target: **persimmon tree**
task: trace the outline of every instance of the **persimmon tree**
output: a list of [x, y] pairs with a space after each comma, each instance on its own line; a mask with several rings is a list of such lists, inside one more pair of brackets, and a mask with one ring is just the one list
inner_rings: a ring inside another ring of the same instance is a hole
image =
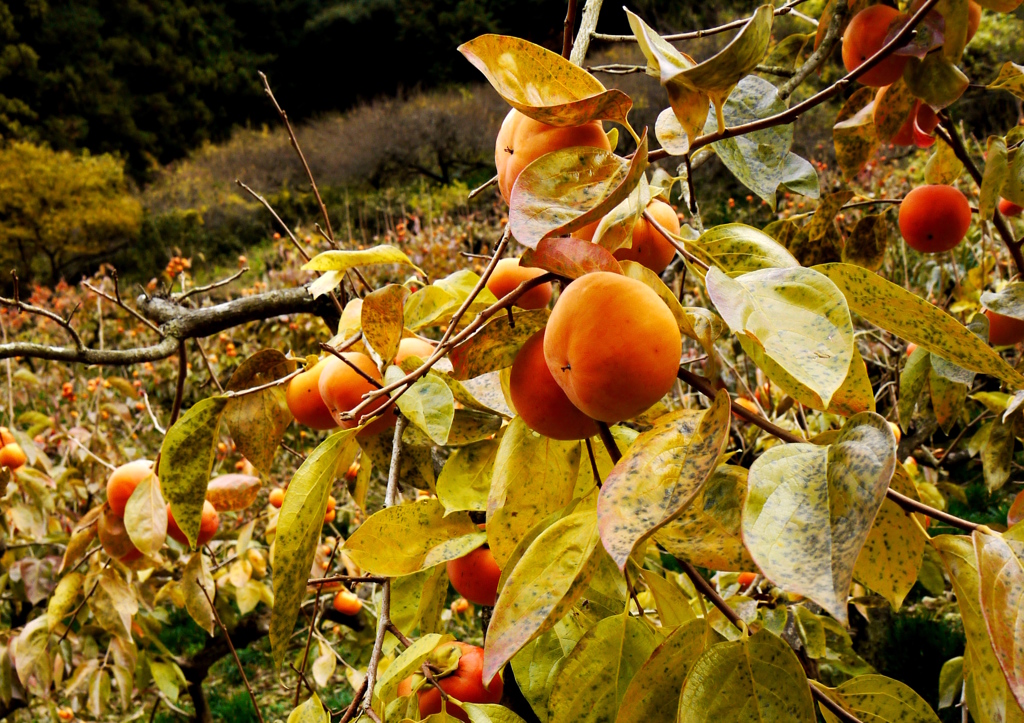
[[[213, 661], [233, 653], [259, 719], [262, 709], [235, 650], [267, 634], [280, 680], [295, 693], [290, 721], [816, 721], [938, 721], [937, 712], [905, 683], [872, 673], [853, 648], [848, 624], [866, 596], [898, 609], [928, 564], [930, 591], [955, 597], [968, 644], [943, 670], [941, 700], [981, 723], [1023, 720], [1024, 503], [1015, 502], [1001, 529], [951, 515], [938, 475], [967, 433], [989, 491], [1003, 491], [1013, 472], [1016, 439], [1024, 439], [1024, 378], [1004, 351], [1024, 338], [1024, 270], [1020, 221], [1010, 215], [1024, 203], [1024, 134], [1017, 125], [973, 150], [955, 116], [970, 81], [957, 64], [982, 14], [1014, 11], [1014, 0], [926, 0], [901, 9], [831, 0], [813, 32], [772, 41], [774, 20], [801, 4], [767, 5], [721, 27], [664, 37], [631, 12], [629, 37], [595, 33], [601, 0], [587, 0], [578, 32], [570, 1], [561, 55], [516, 38], [484, 35], [458, 48], [512, 108], [496, 144], [497, 185], [509, 208], [508, 223], [481, 267], [431, 279], [398, 247], [344, 248], [321, 201], [327, 250], [313, 256], [282, 222], [314, 282], [201, 303], [220, 284], [187, 289], [181, 263], [168, 270], [181, 289], [124, 301], [116, 277], [86, 283], [100, 316], [96, 321], [17, 295], [0, 300], [21, 325], [0, 355], [24, 363], [116, 368], [163, 363], [174, 378], [166, 426], [144, 390], [118, 374], [96, 377], [93, 414], [64, 436], [59, 463], [45, 453], [51, 418], [27, 411], [3, 434], [3, 630], [0, 634], [0, 718], [24, 706], [68, 719], [153, 702], [177, 710], [179, 688], [188, 688], [198, 720], [209, 719], [202, 683]], [[704, 227], [698, 169], [711, 155], [774, 210], [780, 189], [818, 201], [813, 215], [783, 216], [762, 229], [738, 223]], [[265, 348], [242, 361], [222, 386], [199, 340], [283, 316], [320, 318], [325, 329], [311, 348]], [[832, 136], [845, 187], [824, 192], [814, 164], [792, 152], [793, 124], [803, 113], [841, 99]], [[873, 198], [868, 167], [891, 141], [927, 152], [923, 184], [902, 200]], [[629, 95], [606, 87], [591, 73], [643, 71], [666, 89], [667, 105], [652, 130], [631, 127]], [[211, 638], [193, 659], [177, 658], [158, 641], [162, 606], [182, 608]], [[129, 399], [161, 440], [154, 464], [139, 463], [141, 443], [98, 432], [105, 414], [133, 415], [115, 393]], [[480, 645], [454, 640], [443, 613], [450, 586], [482, 607]], [[647, 65], [584, 69], [590, 42], [636, 43]], [[699, 63], [672, 43], [719, 33], [735, 33], [721, 51]], [[1008, 61], [983, 90], [1024, 97], [1024, 68]], [[350, 705], [332, 710], [322, 701], [339, 659], [349, 668]], [[282, 443], [292, 421], [329, 432], [306, 454]], [[184, 409], [191, 358], [203, 359], [214, 387]], [[104, 310], [152, 341], [104, 343]], [[804, 84], [839, 55], [848, 72], [802, 100]], [[210, 476], [231, 440], [246, 460], [238, 474]], [[914, 293], [907, 253], [935, 283], [928, 299]], [[276, 463], [291, 468], [288, 490], [260, 491]], [[326, 619], [353, 626], [343, 648], [323, 634]], [[346, 509], [346, 539], [338, 539], [337, 510]], [[674, 196], [683, 199], [679, 218], [664, 211]]]

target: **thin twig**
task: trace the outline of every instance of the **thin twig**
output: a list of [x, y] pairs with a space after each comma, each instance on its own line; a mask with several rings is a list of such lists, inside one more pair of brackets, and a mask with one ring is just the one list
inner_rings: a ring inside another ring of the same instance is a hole
[[472, 199], [474, 198], [485, 190], [498, 182], [498, 175], [496, 175], [468, 193], [468, 199]]
[[184, 340], [180, 340], [178, 348], [178, 359], [179, 367], [175, 394], [168, 428], [172, 427], [178, 419], [182, 407], [185, 381], [187, 374], [188, 365], [186, 349]]
[[379, 381], [368, 374], [343, 355], [341, 352], [336, 350], [327, 343], [320, 341], [319, 347], [341, 361], [348, 366], [357, 374], [374, 387], [378, 389], [382, 386]]
[[286, 112], [279, 104], [270, 87], [267, 77], [261, 70], [257, 72], [263, 84], [265, 92], [274, 105], [286, 128], [292, 145], [300, 159], [318, 204], [327, 229], [327, 238], [331, 245], [336, 248], [334, 233], [327, 210], [320, 193], [309, 165], [302, 151], [295, 133], [291, 125]]
[[786, 100], [805, 79], [817, 70], [831, 55], [834, 48], [840, 40], [844, 23], [848, 12], [848, 0], [837, 0], [833, 8], [833, 14], [821, 43], [794, 74], [791, 78], [779, 87], [779, 97]]
[[260, 194], [237, 178], [235, 183], [248, 193], [265, 207], [289, 237], [295, 247], [308, 263], [311, 257], [302, 246], [288, 225], [284, 222], [266, 199]]
[[[195, 582], [207, 600], [214, 617], [215, 621], [222, 632], [250, 697], [260, 723], [264, 723], [264, 719], [258, 705], [257, 699], [248, 680], [245, 672], [229, 634], [228, 630], [222, 621], [216, 608], [200, 579], [196, 578]], [[200, 551], [195, 554], [202, 554]]]
[[[151, 321], [143, 316], [136, 310], [126, 305], [120, 297], [119, 292], [116, 292], [116, 296], [112, 297], [104, 291], [94, 286], [83, 280], [81, 284], [91, 291], [113, 303], [126, 311], [161, 336], [165, 336], [164, 332], [155, 324]], [[117, 288], [115, 276], [115, 290]]]
[[227, 285], [236, 280], [251, 269], [247, 266], [243, 266], [240, 270], [228, 277], [201, 287], [194, 287], [174, 297], [176, 301], [181, 301], [193, 295], [205, 293], [220, 287]]
[[217, 377], [213, 369], [204, 347], [198, 338], [193, 340], [204, 362], [210, 378], [214, 383], [220, 393], [224, 393], [224, 388]]
[[577, 0], [568, 0], [567, 7], [567, 12], [563, 26], [563, 32], [562, 57], [568, 60], [571, 56], [573, 47], [573, 33], [577, 8]]
[[[745, 17], [724, 24], [720, 26], [694, 31], [672, 34], [662, 36], [663, 40], [672, 41], [692, 40], [702, 38], [743, 27], [750, 21], [752, 17]], [[636, 42], [636, 37], [632, 35], [622, 35], [604, 34], [594, 32], [591, 37], [595, 40], [606, 42]], [[789, 14], [793, 8], [801, 4], [807, 0], [792, 0], [783, 6], [775, 9], [774, 13], [776, 17]]]

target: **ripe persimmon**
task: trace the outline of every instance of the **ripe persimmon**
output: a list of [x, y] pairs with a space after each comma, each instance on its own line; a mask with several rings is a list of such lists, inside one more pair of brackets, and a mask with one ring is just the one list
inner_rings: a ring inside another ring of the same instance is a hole
[[336, 518], [337, 513], [336, 509], [326, 510], [323, 524], [329, 524], [333, 522]]
[[[918, 99], [914, 104], [911, 111], [900, 128], [890, 140], [892, 144], [902, 146], [915, 145], [920, 148], [928, 148], [936, 142], [933, 133], [939, 121], [937, 116], [932, 108]], [[875, 97], [875, 107], [876, 125], [878, 124], [877, 117], [878, 112], [884, 105], [885, 95], [892, 86], [881, 87]]]
[[[482, 648], [456, 641], [439, 645], [431, 657], [441, 661], [451, 654], [453, 648], [461, 649], [461, 654], [456, 671], [450, 675], [438, 679], [438, 686], [448, 695], [462, 702], [477, 704], [495, 704], [500, 701], [503, 691], [503, 681], [498, 674], [486, 685], [482, 678], [482, 672], [484, 652]], [[418, 694], [419, 713], [423, 717], [441, 712], [442, 707], [441, 694], [431, 684], [419, 689]], [[462, 721], [469, 722], [468, 714], [450, 700], [447, 705], [448, 715]], [[400, 681], [397, 691], [398, 696], [408, 696], [412, 693], [413, 676]]]
[[[339, 415], [354, 408], [363, 401], [363, 395], [377, 388], [350, 366], [332, 355], [326, 359], [327, 364], [320, 377], [319, 384], [320, 395], [337, 422], [343, 428], [348, 429], [357, 426], [358, 420], [345, 420]], [[369, 377], [377, 381], [381, 379], [379, 371], [369, 356], [358, 352], [342, 352], [345, 359]], [[389, 410], [373, 421], [361, 432], [359, 436], [370, 436], [379, 433], [395, 424], [395, 416]], [[379, 397], [365, 409], [364, 414], [370, 414], [389, 402], [385, 397]]]
[[740, 572], [737, 581], [741, 588], [749, 587], [757, 578], [757, 573], [751, 572]]
[[[619, 248], [613, 254], [616, 259], [638, 262], [659, 274], [666, 268], [675, 256], [676, 250], [653, 225], [642, 216], [634, 223], [631, 248]], [[678, 235], [681, 227], [675, 211], [669, 204], [659, 200], [654, 200], [645, 208], [655, 221], [671, 233]]]
[[299, 374], [289, 382], [286, 393], [286, 399], [289, 409], [298, 423], [318, 430], [326, 430], [336, 428], [338, 424], [323, 399], [319, 387], [319, 381], [332, 356], [322, 359], [309, 369]]
[[269, 504], [270, 504], [276, 508], [280, 508], [284, 502], [285, 492], [282, 488], [276, 488], [270, 491], [268, 499]]
[[399, 364], [405, 359], [411, 357], [417, 357], [425, 361], [435, 350], [434, 345], [427, 341], [414, 337], [405, 337], [400, 340], [399, 347], [393, 363]]
[[452, 586], [461, 596], [474, 603], [484, 606], [493, 606], [497, 598], [498, 585], [502, 570], [498, 566], [490, 549], [486, 545], [480, 547], [461, 557], [447, 562], [447, 572]]
[[1017, 344], [1024, 340], [1024, 320], [1001, 314], [986, 309], [984, 312], [989, 321], [989, 341], [992, 346], [1009, 346]]
[[[546, 273], [540, 268], [521, 267], [519, 258], [504, 258], [498, 262], [487, 282], [487, 288], [499, 299], [511, 292], [522, 283]], [[515, 306], [525, 309], [534, 309], [546, 307], [550, 301], [553, 293], [551, 283], [547, 282], [535, 287], [526, 292], [516, 300]]]
[[140, 481], [152, 472], [153, 462], [145, 459], [140, 459], [120, 466], [112, 472], [107, 482], [107, 502], [114, 514], [120, 517], [124, 516], [126, 504]]
[[[202, 547], [214, 537], [219, 527], [219, 514], [209, 501], [204, 501], [196, 547]], [[178, 525], [173, 516], [169, 503], [167, 509], [168, 519], [167, 534], [183, 545], [188, 546], [187, 538]]]
[[589, 146], [611, 151], [610, 144], [600, 121], [593, 121], [579, 126], [555, 127], [533, 120], [513, 108], [506, 116], [498, 133], [495, 145], [495, 161], [497, 169], [499, 189], [503, 198], [508, 203], [514, 183], [523, 169], [542, 155], [564, 148], [579, 146]]
[[[842, 43], [842, 56], [846, 70], [851, 73], [885, 45], [885, 40], [891, 26], [900, 16], [899, 10], [883, 5], [871, 5], [858, 13], [851, 19], [844, 33]], [[857, 79], [863, 85], [877, 87], [889, 85], [894, 82], [901, 76], [908, 59], [906, 56], [889, 55]]]
[[1003, 215], [1009, 217], [1020, 216], [1024, 211], [1024, 207], [1021, 206], [1006, 199], [1000, 199], [998, 206], [999, 212]]
[[964, 194], [952, 186], [937, 184], [919, 186], [906, 195], [900, 205], [898, 224], [902, 235], [909, 246], [922, 253], [935, 253], [947, 251], [955, 247], [964, 237], [971, 223], [971, 208]]
[[912, 342], [907, 344], [906, 351], [906, 356], [910, 357], [917, 348], [917, 344]]
[[359, 597], [348, 589], [341, 589], [335, 596], [333, 602], [333, 608], [338, 612], [342, 614], [352, 616], [357, 614], [362, 607], [362, 603]]
[[547, 366], [544, 353], [544, 340], [545, 330], [541, 329], [528, 339], [518, 353], [512, 366], [509, 384], [509, 392], [516, 411], [531, 429], [549, 438], [563, 440], [583, 439], [598, 434], [598, 429], [595, 421], [575, 407], [555, 380]]
[[16, 439], [10, 431], [8, 427], [0, 426], [0, 447], [2, 447], [16, 442]]
[[0, 450], [0, 467], [7, 467], [13, 471], [16, 470], [26, 463], [27, 457], [20, 445], [16, 442], [12, 442], [4, 445]]
[[671, 388], [675, 380], [682, 351], [681, 335], [674, 316], [654, 291], [640, 281], [610, 272], [595, 272], [582, 276], [569, 284], [559, 298], [549, 319], [544, 338], [544, 355], [552, 376], [575, 406], [592, 418], [610, 423], [632, 418], [660, 400]]
[[125, 562], [129, 562], [140, 557], [141, 553], [130, 539], [122, 516], [115, 514], [111, 509], [103, 509], [100, 514], [97, 524], [97, 530], [100, 543], [106, 553], [111, 557]]

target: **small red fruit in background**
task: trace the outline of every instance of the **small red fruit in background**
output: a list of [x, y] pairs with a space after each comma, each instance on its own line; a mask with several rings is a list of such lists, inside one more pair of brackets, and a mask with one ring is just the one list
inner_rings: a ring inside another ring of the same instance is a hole
[[471, 602], [484, 606], [494, 606], [497, 596], [497, 590], [501, 572], [489, 547], [483, 546], [462, 557], [447, 563], [447, 571], [452, 585], [457, 592]]

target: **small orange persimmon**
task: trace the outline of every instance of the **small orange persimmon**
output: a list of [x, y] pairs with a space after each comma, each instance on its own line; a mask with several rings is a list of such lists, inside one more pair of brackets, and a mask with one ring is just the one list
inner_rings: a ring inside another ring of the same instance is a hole
[[495, 161], [497, 169], [499, 190], [505, 201], [509, 202], [514, 183], [524, 168], [542, 155], [564, 148], [579, 146], [589, 146], [611, 151], [610, 144], [600, 121], [593, 121], [580, 126], [560, 127], [550, 126], [532, 119], [514, 109], [507, 114], [498, 133], [495, 145]]
[[[498, 262], [487, 282], [487, 288], [499, 299], [510, 293], [522, 283], [546, 273], [540, 268], [521, 267], [519, 258], [504, 258]], [[547, 282], [535, 287], [526, 292], [516, 300], [515, 306], [525, 309], [534, 309], [546, 307], [550, 301], [553, 293], [551, 284]]]
[[282, 488], [276, 488], [270, 491], [268, 499], [269, 504], [270, 504], [276, 508], [280, 508], [284, 502], [285, 492]]
[[333, 608], [338, 612], [345, 615], [352, 616], [358, 614], [362, 607], [362, 603], [359, 597], [352, 592], [346, 589], [342, 589], [335, 596], [333, 602]]
[[992, 346], [1009, 346], [1017, 344], [1024, 340], [1024, 320], [1001, 314], [986, 309], [984, 312], [989, 321], [989, 341]]
[[3, 445], [0, 449], [0, 467], [6, 467], [12, 470], [16, 470], [26, 463], [27, 457], [19, 444], [14, 442]]
[[113, 513], [123, 518], [127, 503], [138, 484], [153, 471], [153, 461], [141, 459], [120, 466], [112, 472], [107, 482], [107, 501]]
[[[872, 5], [859, 12], [851, 19], [843, 36], [842, 45], [842, 58], [847, 71], [852, 72], [883, 47], [891, 25], [901, 16], [895, 8], [883, 5]], [[857, 79], [864, 85], [876, 87], [890, 85], [900, 77], [908, 60], [906, 56], [889, 55]]]
[[337, 513], [336, 509], [331, 509], [327, 511], [326, 510], [324, 520], [324, 524], [329, 524], [333, 522], [336, 518]]
[[[219, 527], [219, 514], [209, 501], [204, 501], [196, 547], [202, 547], [214, 537]], [[167, 508], [168, 520], [167, 535], [187, 547], [189, 543], [187, 538], [179, 527], [172, 514], [170, 503]]]
[[0, 447], [17, 442], [15, 438], [8, 428], [0, 425]]
[[681, 335], [674, 316], [654, 291], [640, 281], [610, 272], [595, 272], [582, 276], [569, 284], [559, 298], [549, 319], [544, 336], [544, 355], [551, 374], [573, 404], [591, 418], [610, 423], [629, 419], [639, 414], [659, 400], [670, 390], [676, 378], [682, 349]]
[[1024, 207], [1021, 206], [1006, 199], [1000, 199], [998, 206], [1000, 214], [1009, 217], [1020, 216], [1024, 211]]
[[141, 557], [141, 553], [130, 539], [122, 517], [109, 509], [105, 509], [101, 512], [97, 525], [98, 538], [105, 552], [111, 557], [126, 563]]
[[461, 596], [474, 603], [484, 606], [493, 606], [497, 598], [497, 590], [501, 572], [490, 549], [485, 545], [474, 550], [460, 558], [447, 562], [447, 572], [452, 586]]
[[971, 223], [971, 208], [964, 194], [952, 186], [938, 184], [919, 186], [906, 195], [900, 205], [898, 224], [902, 235], [909, 246], [923, 253], [936, 253], [951, 250], [963, 239]]
[[[331, 355], [326, 360], [326, 365], [320, 377], [319, 384], [320, 395], [336, 421], [343, 428], [348, 429], [357, 426], [358, 420], [341, 419], [341, 414], [354, 408], [363, 401], [363, 395], [377, 388], [348, 364]], [[379, 371], [369, 356], [358, 352], [343, 352], [343, 357], [367, 376], [377, 381], [381, 379]], [[382, 432], [395, 424], [395, 416], [388, 410], [361, 431], [359, 436], [369, 436]], [[369, 415], [388, 403], [386, 397], [379, 397], [364, 410], [363, 414]]]
[[393, 363], [398, 365], [404, 360], [410, 357], [416, 357], [425, 360], [431, 356], [435, 350], [435, 346], [431, 343], [425, 340], [414, 337], [405, 337], [400, 340], [399, 347]]
[[582, 439], [596, 435], [598, 431], [596, 423], [572, 404], [568, 397], [552, 376], [544, 356], [544, 340], [545, 330], [541, 329], [528, 339], [515, 358], [509, 381], [509, 392], [516, 411], [531, 429], [549, 438], [563, 440]]
[[[676, 253], [675, 247], [642, 215], [634, 223], [631, 248], [619, 248], [613, 254], [616, 259], [638, 262], [659, 274], [670, 264]], [[653, 200], [646, 209], [656, 222], [673, 234], [679, 235], [681, 226], [675, 211], [669, 204], [659, 200]]]
[[748, 588], [757, 578], [757, 573], [751, 572], [743, 572], [738, 575], [737, 582], [741, 588]]
[[289, 382], [286, 393], [286, 399], [289, 409], [297, 422], [314, 429], [323, 430], [333, 429], [338, 425], [324, 401], [319, 390], [319, 381], [332, 356], [322, 359], [309, 369], [299, 374]]

